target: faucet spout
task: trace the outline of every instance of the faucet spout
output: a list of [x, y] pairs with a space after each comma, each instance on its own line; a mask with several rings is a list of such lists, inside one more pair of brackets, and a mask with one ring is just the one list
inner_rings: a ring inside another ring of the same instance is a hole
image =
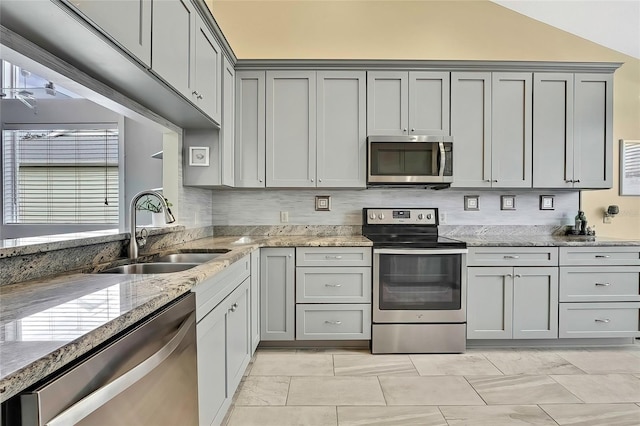
[[145, 190], [136, 194], [132, 199], [130, 205], [130, 231], [129, 254], [129, 259], [134, 260], [138, 258], [139, 250], [139, 246], [136, 233], [136, 206], [139, 200], [144, 196], [155, 196], [160, 201], [165, 217], [166, 224], [175, 222], [175, 218], [169, 208], [164, 197], [160, 192], [151, 190]]

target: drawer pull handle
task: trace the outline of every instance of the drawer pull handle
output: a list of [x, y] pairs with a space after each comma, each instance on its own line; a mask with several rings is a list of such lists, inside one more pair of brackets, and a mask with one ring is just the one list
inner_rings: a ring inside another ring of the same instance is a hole
[[333, 321], [327, 320], [326, 319], [325, 324], [336, 325], [341, 325], [342, 323], [342, 321]]
[[600, 319], [596, 318], [595, 321], [595, 322], [608, 323], [610, 322], [610, 319]]
[[595, 285], [598, 286], [610, 286], [611, 284], [607, 282], [608, 283], [600, 283], [596, 282]]
[[610, 258], [610, 255], [595, 255], [595, 258]]
[[235, 303], [231, 306], [230, 310], [231, 312], [235, 312], [237, 310], [238, 306], [238, 305], [239, 304]]
[[342, 259], [342, 256], [340, 255], [326, 255], [325, 258], [328, 259]]
[[504, 259], [519, 259], [519, 256], [517, 255], [506, 255], [505, 254]]
[[340, 284], [325, 284], [325, 287], [342, 287], [342, 285]]

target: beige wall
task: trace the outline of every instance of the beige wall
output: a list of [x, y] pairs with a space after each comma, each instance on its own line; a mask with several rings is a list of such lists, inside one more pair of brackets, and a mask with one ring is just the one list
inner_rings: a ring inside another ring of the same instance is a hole
[[[265, 1], [206, 0], [222, 30], [238, 58], [243, 59], [406, 59], [599, 61], [625, 62], [615, 74], [614, 87], [614, 188], [602, 191], [582, 191], [582, 205], [585, 213], [600, 235], [640, 238], [640, 197], [618, 197], [618, 139], [640, 139], [640, 60], [614, 51], [529, 18], [485, 0], [470, 1]], [[602, 211], [609, 204], [620, 205], [620, 213], [609, 226], [602, 223]]]

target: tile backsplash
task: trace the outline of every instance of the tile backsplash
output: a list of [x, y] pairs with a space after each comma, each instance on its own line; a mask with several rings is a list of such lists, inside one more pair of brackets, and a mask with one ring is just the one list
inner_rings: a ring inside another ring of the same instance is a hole
[[[445, 214], [445, 220], [441, 224], [454, 225], [558, 225], [571, 224], [579, 205], [579, 191], [549, 191], [473, 190], [451, 189], [438, 190], [422, 189], [313, 190], [247, 190], [213, 190], [213, 225], [282, 225], [280, 212], [288, 212], [288, 225], [362, 225], [362, 207], [435, 207]], [[331, 199], [331, 211], [315, 211], [315, 195], [329, 195]], [[478, 195], [478, 210], [464, 211], [464, 195]], [[501, 210], [501, 195], [515, 195], [515, 210]], [[553, 210], [540, 210], [540, 195], [553, 195]]]

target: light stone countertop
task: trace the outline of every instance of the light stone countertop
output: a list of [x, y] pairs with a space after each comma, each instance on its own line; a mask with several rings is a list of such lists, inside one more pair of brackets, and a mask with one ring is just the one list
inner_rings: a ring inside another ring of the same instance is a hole
[[[0, 286], [0, 403], [52, 373], [186, 293], [199, 284], [260, 247], [343, 246], [371, 246], [371, 242], [360, 235], [324, 237], [278, 235], [274, 236], [244, 237], [232, 236], [203, 238], [168, 248], [159, 254], [188, 249], [201, 249], [205, 250], [226, 249], [231, 250], [213, 260], [186, 271], [168, 274], [146, 275], [95, 274], [69, 274]], [[78, 319], [73, 331], [61, 331], [54, 326], [71, 314]]]
[[460, 235], [445, 235], [448, 237], [466, 242], [468, 247], [497, 246], [514, 247], [518, 246], [525, 247], [563, 246], [578, 247], [617, 246], [640, 246], [640, 240], [628, 240], [597, 236], [593, 237], [577, 236], [545, 235], [511, 235], [497, 234], [475, 235]]

